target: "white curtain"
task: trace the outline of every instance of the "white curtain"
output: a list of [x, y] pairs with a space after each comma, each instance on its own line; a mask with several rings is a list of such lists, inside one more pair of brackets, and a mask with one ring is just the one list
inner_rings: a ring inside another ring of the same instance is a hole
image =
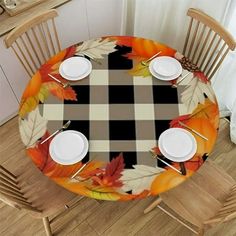
[[[217, 20], [228, 29], [231, 34], [236, 38], [236, 0], [154, 0], [126, 0], [125, 8], [126, 12], [123, 33], [127, 35], [131, 35], [153, 39], [166, 44], [176, 49], [181, 52], [182, 51], [185, 38], [189, 22], [189, 19], [186, 15], [187, 11], [190, 7], [200, 9]], [[231, 140], [236, 143], [236, 52], [234, 52], [229, 54], [223, 63], [219, 72], [213, 77], [213, 85], [219, 104], [221, 116], [231, 116]]]

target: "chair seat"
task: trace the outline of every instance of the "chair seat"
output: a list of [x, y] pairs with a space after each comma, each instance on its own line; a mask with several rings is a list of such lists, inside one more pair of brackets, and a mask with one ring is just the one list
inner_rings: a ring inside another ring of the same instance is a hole
[[200, 227], [203, 225], [204, 221], [209, 219], [215, 215], [218, 211], [222, 205], [223, 200], [225, 199], [231, 188], [235, 183], [235, 182], [229, 175], [209, 161], [204, 163], [204, 164], [197, 173], [196, 173], [189, 179], [182, 184], [175, 188], [167, 192], [159, 194], [165, 204], [170, 208], [176, 213], [189, 222], [195, 226]]
[[18, 176], [20, 176], [19, 181], [22, 190], [25, 194], [24, 196], [31, 202], [33, 206], [42, 211], [38, 213], [37, 212], [29, 211], [31, 215], [37, 218], [47, 217], [53, 215], [59, 211], [65, 209], [65, 205], [67, 205], [74, 200], [79, 198], [79, 196], [63, 188], [55, 183], [47, 177], [42, 174], [40, 170], [37, 169], [33, 163], [27, 163], [27, 168], [21, 169], [17, 171]]

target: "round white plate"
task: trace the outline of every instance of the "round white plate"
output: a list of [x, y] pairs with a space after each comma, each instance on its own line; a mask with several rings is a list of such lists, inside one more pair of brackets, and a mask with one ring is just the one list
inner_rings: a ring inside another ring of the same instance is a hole
[[158, 79], [167, 81], [172, 80], [180, 76], [182, 72], [182, 67], [178, 60], [175, 59], [171, 57], [163, 56], [162, 57], [158, 57], [152, 60], [149, 65], [149, 69], [152, 75]]
[[159, 147], [162, 154], [167, 158], [173, 161], [177, 162], [181, 162], [186, 161], [192, 158], [196, 152], [197, 149], [197, 145], [196, 141], [194, 137], [191, 133], [184, 129], [180, 128], [170, 128], [163, 132], [160, 136], [158, 142]]
[[49, 151], [51, 156], [54, 161], [60, 164], [65, 165], [69, 165], [74, 164], [82, 160], [86, 155], [88, 151], [88, 146], [89, 146], [87, 138], [81, 133], [77, 131], [72, 130], [68, 130], [60, 133], [55, 136], [51, 142], [49, 147]]
[[83, 57], [72, 57], [67, 59], [60, 64], [59, 71], [60, 75], [64, 78], [71, 81], [75, 81], [80, 80], [84, 78], [90, 74], [92, 70], [92, 66], [91, 62], [87, 59]]

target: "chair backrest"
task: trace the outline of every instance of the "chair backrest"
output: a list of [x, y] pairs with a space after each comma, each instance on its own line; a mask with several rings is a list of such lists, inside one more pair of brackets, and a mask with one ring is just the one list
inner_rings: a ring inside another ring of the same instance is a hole
[[222, 206], [219, 210], [215, 216], [208, 220], [204, 222], [207, 225], [211, 225], [213, 224], [226, 222], [228, 221], [236, 218], [236, 185], [234, 185], [231, 190], [231, 191], [226, 198]]
[[18, 177], [16, 176], [6, 169], [1, 165], [0, 166], [0, 200], [11, 206], [19, 209], [23, 209], [35, 212], [42, 212], [35, 207], [32, 204], [25, 196], [23, 192], [19, 183]]
[[58, 16], [57, 11], [53, 9], [45, 12], [36, 16], [25, 22], [21, 25], [12, 30], [5, 38], [5, 44], [7, 48], [12, 47], [12, 48], [29, 75], [31, 77], [40, 66], [48, 59], [59, 51], [61, 50], [61, 48], [55, 24], [54, 17]]
[[235, 41], [231, 34], [222, 26], [214, 19], [201, 11], [196, 9], [190, 8], [187, 13], [191, 18], [185, 42], [183, 51], [183, 55], [189, 59], [198, 66], [201, 71], [210, 79], [211, 79], [223, 61], [229, 50], [234, 50], [236, 45]]

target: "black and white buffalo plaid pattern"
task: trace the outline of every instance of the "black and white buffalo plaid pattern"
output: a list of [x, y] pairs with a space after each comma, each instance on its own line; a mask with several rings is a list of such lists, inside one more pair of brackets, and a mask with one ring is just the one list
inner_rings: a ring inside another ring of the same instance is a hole
[[125, 162], [125, 168], [131, 168], [135, 164], [143, 164], [152, 166], [156, 166], [156, 162], [151, 156], [149, 150], [157, 145], [157, 141], [161, 133], [168, 128], [170, 120], [180, 115], [185, 113], [183, 105], [179, 104], [181, 91], [184, 86], [178, 86], [178, 88], [173, 88], [169, 82], [160, 81], [152, 77], [143, 77], [131, 76], [128, 72], [133, 66], [132, 61], [121, 55], [130, 51], [129, 48], [123, 47], [117, 51], [105, 56], [100, 65], [92, 61], [93, 68], [91, 74], [84, 79], [70, 84], [76, 92], [78, 101], [66, 101], [62, 104], [58, 99], [51, 96], [40, 108], [43, 115], [48, 121], [49, 132], [53, 132], [69, 120], [73, 121], [68, 129], [80, 131], [86, 136], [89, 141], [89, 152], [83, 160], [84, 163], [90, 159], [96, 159], [104, 161], [109, 161], [122, 152]]

